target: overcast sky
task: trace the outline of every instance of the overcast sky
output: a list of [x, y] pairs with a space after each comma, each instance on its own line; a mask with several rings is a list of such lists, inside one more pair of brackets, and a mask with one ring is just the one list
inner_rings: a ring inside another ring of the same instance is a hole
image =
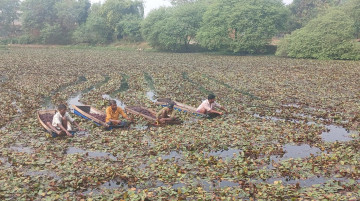
[[[145, 4], [145, 15], [146, 17], [147, 13], [153, 9], [163, 6], [169, 6], [171, 5], [169, 0], [144, 0]], [[90, 0], [92, 4], [93, 3], [103, 2], [106, 0]], [[291, 3], [294, 0], [283, 0], [284, 3], [287, 4]]]

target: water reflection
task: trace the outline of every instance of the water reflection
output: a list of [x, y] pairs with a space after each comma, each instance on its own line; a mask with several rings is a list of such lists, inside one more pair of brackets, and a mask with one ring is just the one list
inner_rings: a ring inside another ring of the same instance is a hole
[[274, 160], [276, 162], [292, 158], [296, 159], [297, 158], [304, 158], [309, 157], [312, 155], [316, 155], [314, 156], [321, 154], [322, 151], [318, 148], [316, 147], [312, 147], [309, 145], [305, 144], [299, 145], [287, 144], [285, 145], [284, 145], [283, 149], [285, 152], [286, 153], [282, 156], [272, 156], [271, 155], [270, 160]]
[[[337, 141], [344, 142], [353, 140], [353, 138], [351, 138], [351, 132], [343, 127], [332, 125], [328, 125], [324, 127], [329, 130], [327, 131], [322, 133], [322, 139], [326, 142], [335, 142]], [[354, 132], [355, 134], [355, 131]]]
[[237, 155], [241, 153], [243, 151], [239, 149], [233, 149], [231, 148], [227, 150], [211, 151], [207, 153], [204, 153], [210, 156], [212, 156], [221, 157], [223, 160], [234, 157], [234, 155]]
[[148, 91], [146, 94], [146, 95], [150, 101], [155, 102], [157, 101], [156, 96], [154, 91]]
[[117, 158], [111, 154], [106, 152], [90, 151], [86, 151], [79, 148], [73, 147], [69, 147], [65, 152], [65, 154], [75, 154], [79, 153], [81, 154], [85, 153], [87, 155], [91, 158], [108, 158], [112, 160], [117, 160]]
[[108, 100], [115, 100], [117, 104], [117, 106], [121, 107], [123, 110], [126, 106], [123, 102], [119, 100], [114, 98], [107, 94], [104, 94], [103, 96], [102, 94], [102, 98]]
[[12, 146], [9, 148], [17, 152], [30, 154], [34, 152], [33, 149], [32, 149], [28, 147], [24, 147], [20, 145], [15, 145], [17, 146]]
[[164, 160], [166, 160], [174, 158], [175, 160], [178, 159], [182, 159], [183, 157], [183, 155], [182, 154], [177, 152], [178, 151], [171, 151], [169, 154], [165, 155], [161, 155], [160, 157]]

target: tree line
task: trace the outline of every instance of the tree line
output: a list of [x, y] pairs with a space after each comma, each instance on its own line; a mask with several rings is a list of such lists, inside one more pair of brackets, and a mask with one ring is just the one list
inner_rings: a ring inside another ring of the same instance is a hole
[[[0, 37], [4, 43], [18, 43], [29, 44], [33, 43], [48, 44], [108, 44], [119, 41], [139, 42], [145, 41], [154, 48], [166, 51], [191, 51], [195, 49], [250, 54], [270, 53], [276, 51], [276, 55], [298, 58], [341, 59], [360, 59], [360, 49], [358, 41], [360, 29], [360, 0], [295, 0], [289, 5], [285, 6], [281, 0], [171, 0], [172, 6], [159, 8], [150, 12], [145, 19], [144, 14], [144, 5], [142, 0], [107, 0], [102, 4], [92, 4], [87, 0], [0, 0]], [[282, 39], [275, 49], [273, 37]]]

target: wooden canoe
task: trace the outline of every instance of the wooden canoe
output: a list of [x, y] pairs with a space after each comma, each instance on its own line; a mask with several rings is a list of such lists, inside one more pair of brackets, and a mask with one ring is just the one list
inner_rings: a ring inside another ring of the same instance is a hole
[[158, 100], [154, 103], [157, 105], [159, 105], [165, 107], [171, 102], [175, 103], [174, 107], [176, 110], [186, 112], [191, 113], [198, 116], [207, 116], [203, 114], [196, 111], [196, 108], [193, 107], [176, 101], [174, 101], [169, 98], [159, 98], [161, 99], [156, 99]]
[[106, 114], [103, 112], [91, 106], [85, 105], [86, 106], [81, 106], [71, 105], [74, 110], [74, 114], [79, 116], [85, 119], [93, 121], [96, 125], [101, 126], [106, 126], [105, 117], [106, 119]]
[[[40, 123], [44, 128], [49, 135], [49, 137], [57, 137], [60, 133], [61, 131], [52, 126], [51, 122], [54, 115], [55, 115], [56, 111], [57, 110], [41, 110], [37, 112], [37, 116], [38, 120]], [[77, 131], [70, 131], [71, 134], [74, 135], [74, 133]]]
[[128, 106], [127, 108], [126, 106], [126, 111], [130, 113], [135, 115], [139, 115], [145, 118], [150, 121], [155, 123], [156, 121], [156, 112], [150, 109], [144, 107], [138, 106]]
[[[126, 107], [126, 111], [132, 114], [141, 116], [145, 118], [151, 122], [154, 126], [160, 126], [162, 125], [158, 123], [156, 117], [156, 112], [150, 109], [144, 107], [138, 106], [128, 106], [130, 107]], [[165, 123], [169, 125], [181, 124], [182, 122], [183, 121], [175, 120], [173, 121]]]
[[128, 124], [126, 121], [124, 125], [113, 126], [107, 127], [107, 125], [105, 121], [106, 119], [106, 114], [103, 112], [91, 106], [85, 105], [86, 106], [81, 106], [71, 105], [74, 110], [74, 114], [75, 114], [85, 119], [93, 121], [96, 125], [101, 126], [103, 126], [110, 130], [110, 129], [117, 128], [125, 128], [129, 126], [129, 122]]

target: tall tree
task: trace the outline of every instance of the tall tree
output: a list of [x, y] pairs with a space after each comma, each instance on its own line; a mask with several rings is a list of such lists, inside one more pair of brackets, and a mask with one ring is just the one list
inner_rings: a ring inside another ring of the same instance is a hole
[[20, 0], [0, 0], [0, 35], [4, 35], [13, 34], [14, 30], [14, 23], [19, 17], [19, 12]]
[[106, 20], [101, 14], [101, 4], [95, 3], [96, 4], [92, 4], [89, 13], [88, 17], [85, 23], [80, 26], [73, 34], [73, 41], [76, 43], [102, 44], [107, 44], [105, 43], [111, 42], [112, 38], [111, 37], [112, 32], [111, 30], [107, 25]]
[[204, 15], [203, 20], [203, 25], [200, 29], [197, 35], [197, 40], [202, 46], [212, 50], [217, 50], [221, 49], [229, 51], [238, 52], [257, 53], [264, 52], [272, 37], [281, 30], [283, 30], [288, 14], [287, 10], [281, 0], [218, 0], [217, 2], [211, 5]]
[[89, 0], [26, 0], [22, 3], [22, 7], [23, 17], [22, 15], [23, 28], [27, 34], [31, 37], [34, 42], [50, 43], [61, 44], [67, 44], [71, 42], [71, 37], [72, 33], [78, 26], [86, 21], [87, 14], [90, 4]]
[[300, 28], [304, 26], [312, 19], [313, 19], [318, 16], [319, 13], [323, 13], [324, 12], [328, 9], [334, 6], [337, 6], [345, 2], [345, 0], [294, 0], [289, 6], [289, 8], [291, 12], [291, 17], [290, 26], [288, 31], [290, 32], [296, 29]]
[[285, 56], [299, 58], [331, 59], [360, 59], [360, 45], [356, 44], [354, 35], [355, 31], [354, 22], [350, 15], [355, 11], [351, 9], [350, 10], [341, 8], [332, 8], [327, 13], [316, 18], [307, 23], [307, 25], [302, 28], [295, 31], [288, 35], [281, 41], [276, 54], [280, 56]]
[[144, 36], [151, 46], [160, 49], [168, 50], [173, 51], [185, 51], [189, 50], [189, 46], [190, 42], [194, 40], [197, 32], [201, 25], [203, 15], [206, 9], [206, 5], [198, 2], [192, 3], [182, 4], [174, 7], [168, 8], [161, 8], [155, 11], [151, 12], [145, 20], [142, 27]]
[[[124, 28], [123, 25], [128, 23], [129, 18], [132, 19], [143, 19], [144, 13], [144, 9], [143, 2], [138, 0], [108, 0], [101, 6], [101, 14], [104, 18], [108, 27], [112, 30], [113, 34], [113, 40], [121, 39], [126, 35], [123, 32]], [[139, 24], [140, 27], [140, 20], [136, 20]], [[136, 35], [139, 33], [133, 33]]]

